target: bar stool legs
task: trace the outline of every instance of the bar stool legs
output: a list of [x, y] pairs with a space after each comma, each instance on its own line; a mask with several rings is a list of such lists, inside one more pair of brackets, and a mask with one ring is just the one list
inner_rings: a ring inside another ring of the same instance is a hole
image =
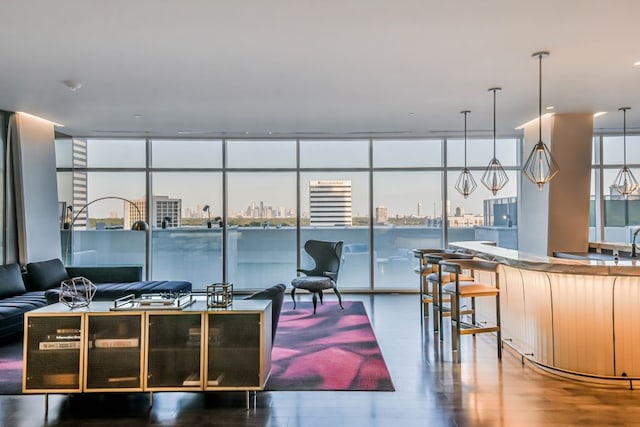
[[[500, 360], [502, 356], [502, 343], [501, 336], [499, 282], [498, 263], [482, 260], [449, 260], [440, 262], [441, 270], [456, 274], [455, 280], [444, 286], [442, 290], [451, 296], [451, 338], [453, 359], [455, 363], [461, 363], [461, 336], [489, 332], [497, 332], [497, 355]], [[495, 297], [495, 326], [483, 326], [476, 323], [475, 306], [476, 297]], [[495, 278], [495, 285], [469, 282], [464, 283], [459, 280], [459, 275], [464, 270], [483, 270], [493, 273]], [[460, 303], [462, 298], [470, 298], [472, 308], [471, 323], [464, 323]]]

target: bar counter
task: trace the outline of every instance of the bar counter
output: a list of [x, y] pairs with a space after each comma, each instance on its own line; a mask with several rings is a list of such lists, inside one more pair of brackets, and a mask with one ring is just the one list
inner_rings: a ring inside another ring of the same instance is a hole
[[[493, 246], [490, 242], [451, 242], [450, 247], [500, 263], [501, 315], [503, 341], [533, 363], [557, 374], [577, 379], [602, 383], [624, 381], [631, 388], [640, 378], [640, 262], [633, 260], [610, 261], [565, 259], [538, 255]], [[478, 318], [493, 321], [492, 306], [478, 303]]]

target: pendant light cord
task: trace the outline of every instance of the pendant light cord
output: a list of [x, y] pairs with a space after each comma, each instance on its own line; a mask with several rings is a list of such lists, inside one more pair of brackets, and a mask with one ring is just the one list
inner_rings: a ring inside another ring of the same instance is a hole
[[540, 54], [539, 57], [539, 141], [542, 141], [542, 123], [541, 125], [542, 119], [542, 60], [543, 54]]
[[464, 168], [466, 171], [467, 167], [467, 115], [470, 111], [461, 111], [464, 115]]
[[494, 160], [496, 157], [496, 92], [499, 88], [494, 88], [492, 89], [493, 93], [493, 154]]
[[623, 156], [624, 164], [625, 168], [627, 166], [626, 159], [626, 112], [627, 108], [622, 108], [623, 112]]

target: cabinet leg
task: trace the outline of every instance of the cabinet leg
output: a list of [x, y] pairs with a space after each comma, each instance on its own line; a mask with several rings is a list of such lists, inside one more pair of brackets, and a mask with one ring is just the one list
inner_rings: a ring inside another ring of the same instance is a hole
[[153, 391], [149, 392], [149, 405], [150, 409], [153, 408], [154, 398]]
[[45, 419], [49, 418], [48, 417], [48, 410], [49, 404], [48, 397], [48, 393], [45, 393], [44, 397], [45, 401]]
[[246, 390], [245, 393], [245, 405], [247, 410], [251, 409], [250, 408], [250, 391]]

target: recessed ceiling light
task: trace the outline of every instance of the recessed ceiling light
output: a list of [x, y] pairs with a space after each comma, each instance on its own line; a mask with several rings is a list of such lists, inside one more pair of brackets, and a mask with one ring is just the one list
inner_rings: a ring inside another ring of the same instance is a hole
[[82, 87], [83, 86], [81, 82], [72, 80], [64, 80], [63, 83], [70, 91], [76, 91]]
[[552, 110], [556, 107], [552, 106], [548, 106], [547, 105], [546, 110]]
[[605, 111], [601, 112], [594, 113], [594, 116], [592, 117], [596, 118], [606, 114], [608, 113]]
[[636, 66], [640, 66], [640, 61], [637, 61], [632, 65]]
[[416, 115], [416, 113], [414, 112], [409, 112], [408, 115]]
[[143, 116], [139, 114], [135, 114], [134, 113], [133, 118], [136, 118], [137, 119], [142, 117]]

